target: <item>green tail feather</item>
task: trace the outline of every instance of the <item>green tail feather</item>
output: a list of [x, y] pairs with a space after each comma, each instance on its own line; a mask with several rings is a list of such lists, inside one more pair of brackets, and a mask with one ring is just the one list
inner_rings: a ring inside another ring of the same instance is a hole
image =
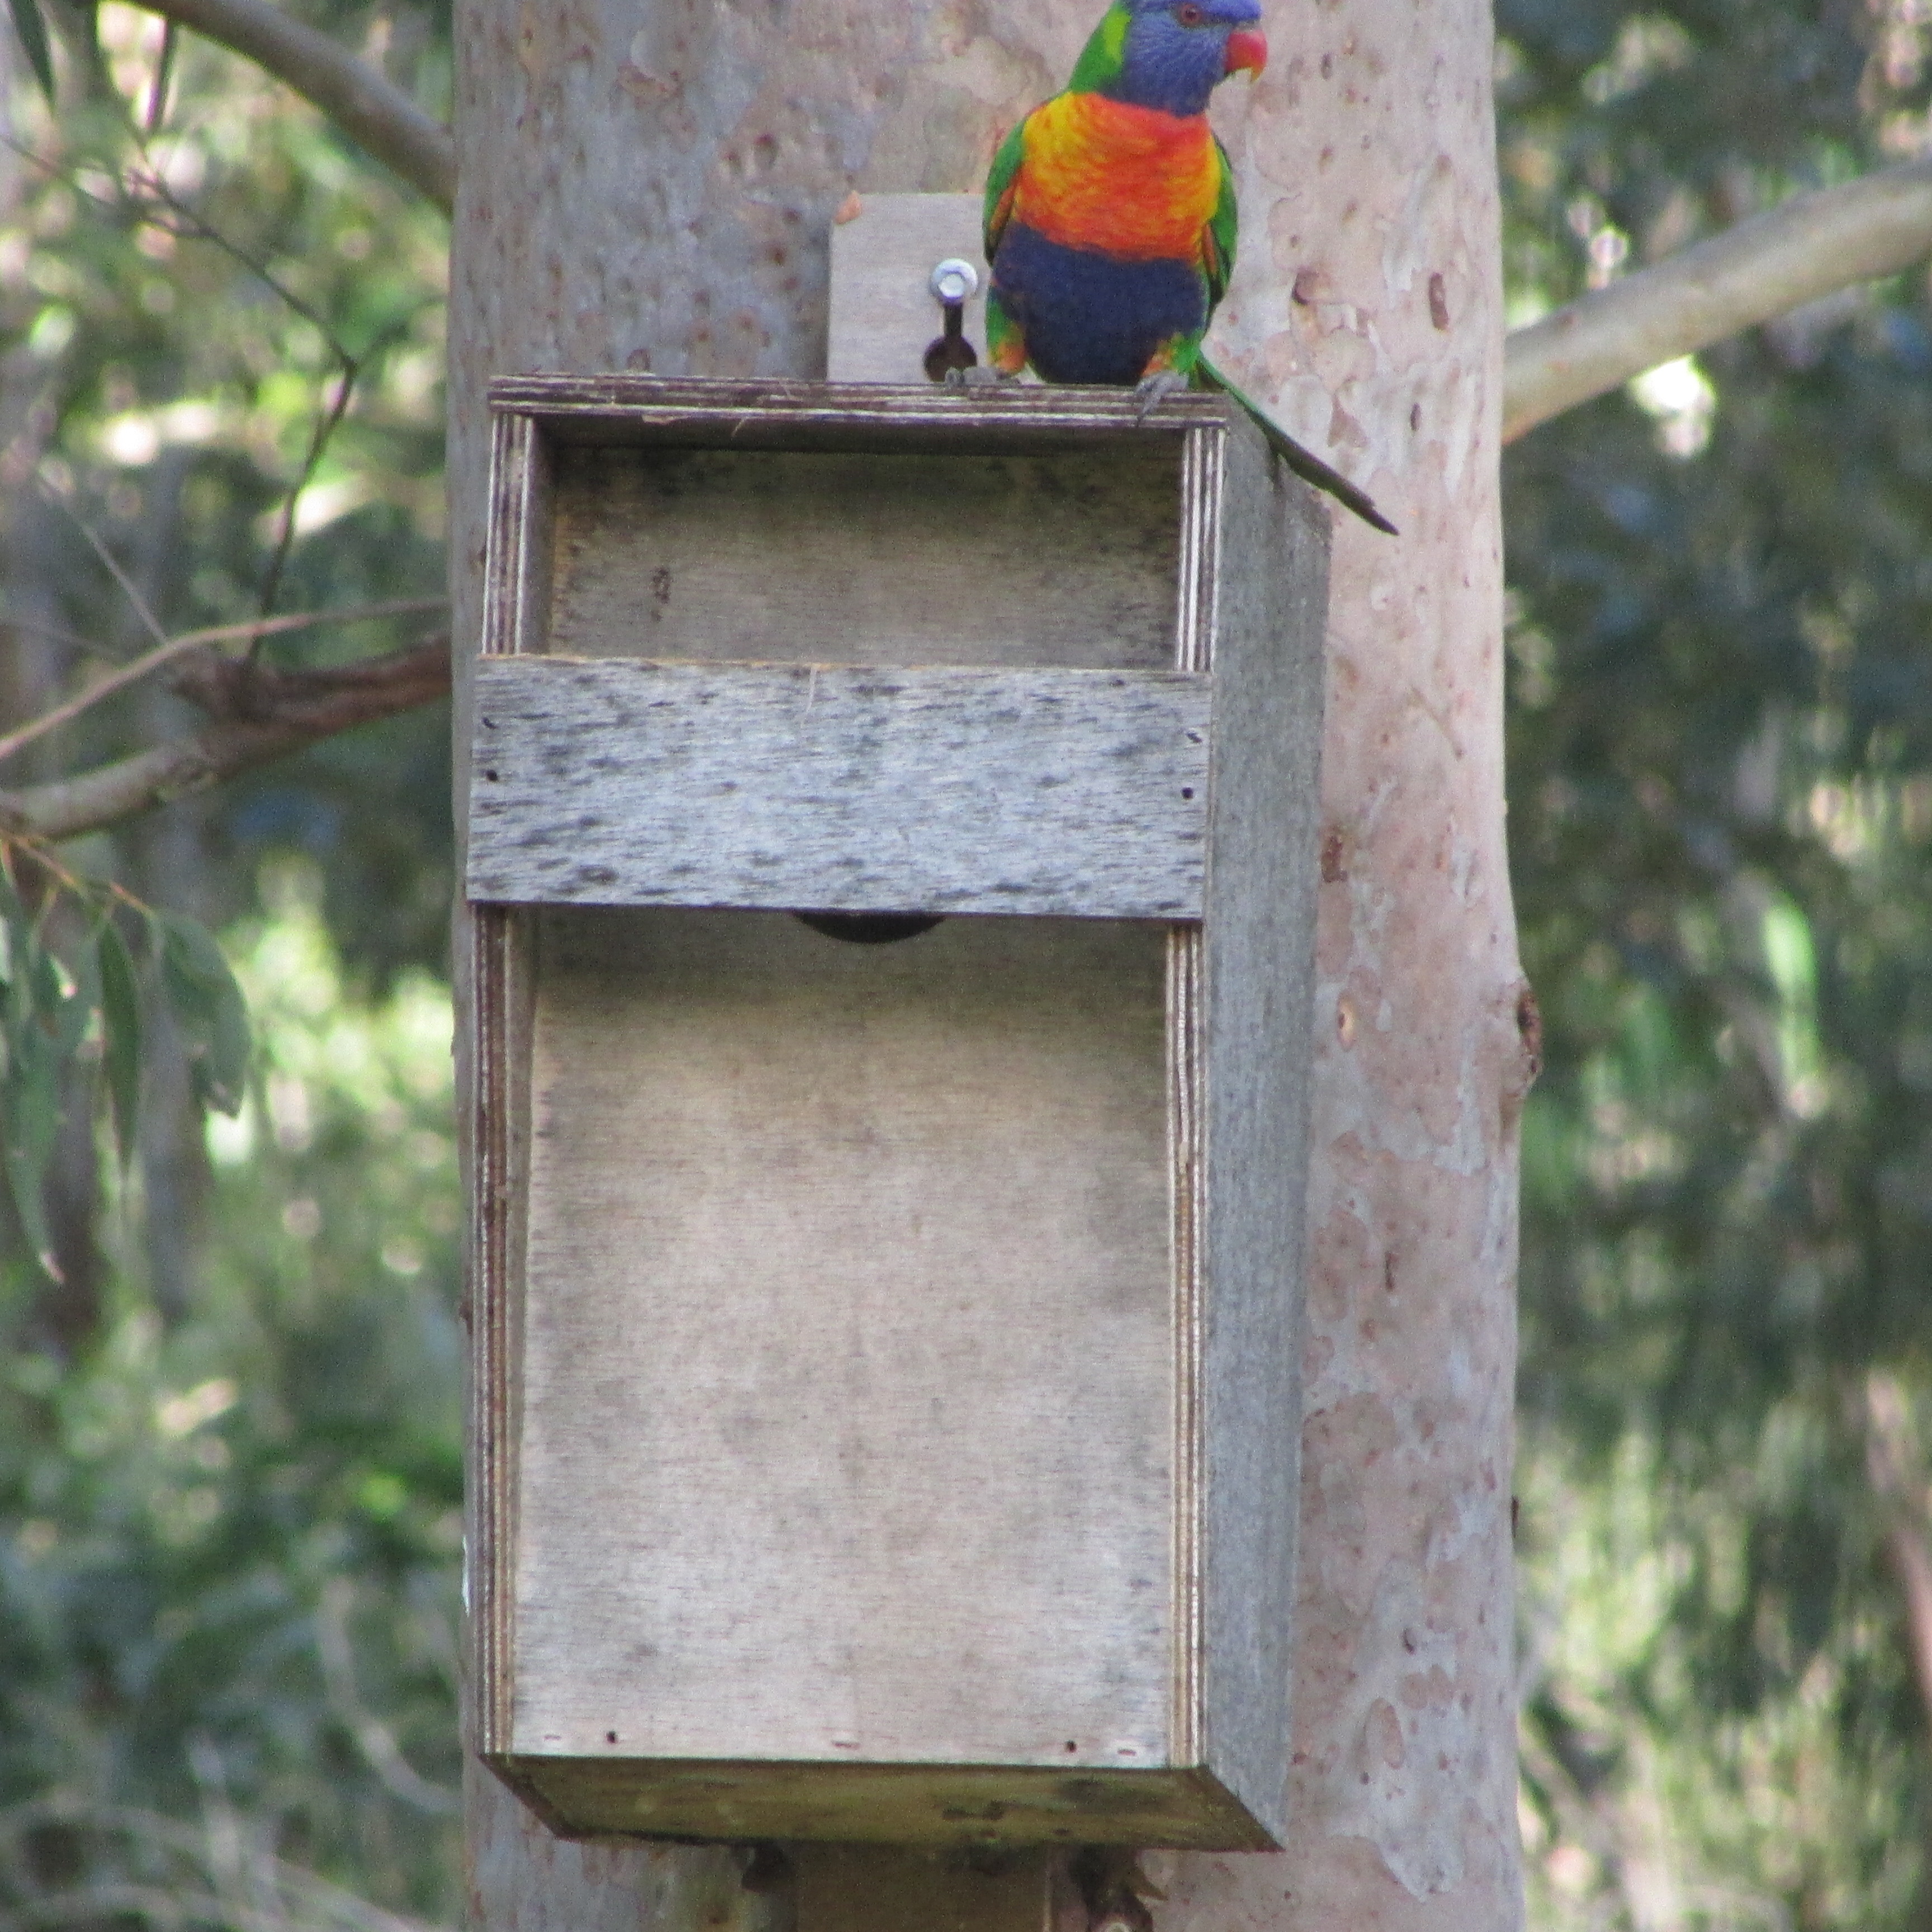
[[1198, 379], [1204, 386], [1226, 392], [1250, 416], [1273, 448], [1293, 472], [1335, 498], [1372, 527], [1391, 536], [1400, 535], [1396, 527], [1379, 511], [1366, 494], [1285, 433], [1258, 405], [1203, 353], [1198, 356], [1194, 366]]

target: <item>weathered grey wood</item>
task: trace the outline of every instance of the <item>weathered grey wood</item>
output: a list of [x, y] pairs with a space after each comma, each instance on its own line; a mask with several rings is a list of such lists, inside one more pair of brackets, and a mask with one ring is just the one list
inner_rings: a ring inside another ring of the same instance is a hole
[[893, 670], [485, 658], [478, 665], [468, 892], [476, 901], [1056, 914], [1084, 917], [1191, 918], [1200, 915], [1208, 785], [1208, 680], [1169, 671]]
[[[1176, 1579], [1171, 1563], [1174, 1368], [1161, 928], [1108, 922], [956, 919], [902, 946], [846, 946], [775, 914], [552, 912], [541, 914], [515, 1554], [514, 1774], [527, 1789], [587, 1802], [585, 1760], [633, 1761], [604, 1785], [599, 1828], [779, 1835], [1258, 1842], [1224, 1797], [1171, 1752]], [[920, 1764], [892, 1780], [818, 1776], [810, 1767]], [[634, 1760], [698, 1760], [640, 1778]]]
[[[964, 860], [1035, 907], [1141, 910], [1093, 887], [1094, 856], [1138, 850], [1108, 893], [1184, 843], [1202, 922], [953, 917], [920, 939], [884, 949], [842, 946], [770, 911], [532, 910], [500, 928], [548, 934], [537, 957], [502, 953], [530, 988], [526, 1028], [483, 1018], [484, 1055], [521, 1057], [530, 1136], [508, 1207], [483, 1204], [484, 1297], [508, 1310], [479, 1410], [508, 1420], [492, 1465], [513, 1492], [488, 1539], [492, 1764], [544, 1816], [567, 1831], [928, 1843], [1264, 1846], [1281, 1832], [1296, 1443], [1292, 1418], [1319, 683], [1307, 611], [1319, 608], [1322, 516], [1223, 404], [1183, 399], [1180, 426], [1133, 427], [1131, 399], [1096, 394], [1013, 410], [892, 391], [652, 382], [506, 385], [532, 432], [506, 443], [501, 494], [516, 500], [496, 575], [519, 614], [478, 672], [472, 892], [549, 902], [664, 890], [851, 910], [943, 906]], [[1185, 822], [1144, 808], [1159, 790], [1194, 791]], [[870, 877], [847, 896], [819, 886], [833, 862]], [[1124, 713], [1186, 746], [1168, 764]], [[851, 530], [897, 532], [867, 553]]]
[[943, 332], [943, 310], [929, 288], [930, 272], [939, 261], [952, 256], [967, 260], [976, 271], [979, 286], [962, 308], [963, 334], [985, 362], [984, 318], [988, 272], [982, 250], [980, 196], [923, 194], [867, 194], [836, 220], [831, 235], [828, 376], [832, 383], [891, 382], [910, 386], [928, 380], [922, 362], [927, 347]]
[[470, 1503], [466, 1552], [466, 1580], [476, 1664], [472, 1703], [476, 1747], [486, 1755], [508, 1748], [511, 1737], [514, 1598], [507, 1582], [514, 1572], [524, 1298], [520, 1292], [529, 1200], [529, 1076], [534, 994], [527, 915], [506, 908], [481, 905], [472, 911], [470, 974], [478, 1052], [472, 1135], [473, 1264], [466, 1294], [472, 1338], [471, 1455], [476, 1478]]
[[1130, 445], [1029, 453], [698, 449], [559, 446], [556, 452], [555, 593], [545, 647], [558, 653], [825, 662], [1172, 666], [1175, 613], [1174, 559], [1178, 517], [1177, 450], [1164, 435]]
[[1200, 1322], [1202, 1760], [1277, 1839], [1286, 1836], [1300, 1432], [1282, 1422], [1300, 1414], [1306, 1168], [1314, 1002], [1315, 934], [1329, 518], [1314, 494], [1273, 459], [1258, 432], [1238, 418], [1202, 453], [1198, 515], [1214, 532], [1204, 598], [1216, 613], [1210, 662], [1216, 698], [1208, 896], [1202, 936], [1204, 1010], [1198, 1019], [1203, 1092]]
[[1021, 383], [956, 389], [933, 384], [824, 383], [769, 378], [718, 380], [614, 374], [592, 375], [539, 374], [496, 376], [488, 388], [493, 409], [542, 416], [548, 434], [560, 442], [766, 449], [836, 449], [924, 453], [1117, 445], [1127, 449], [1224, 424], [1238, 406], [1210, 392], [1178, 394], [1145, 414], [1132, 391]]

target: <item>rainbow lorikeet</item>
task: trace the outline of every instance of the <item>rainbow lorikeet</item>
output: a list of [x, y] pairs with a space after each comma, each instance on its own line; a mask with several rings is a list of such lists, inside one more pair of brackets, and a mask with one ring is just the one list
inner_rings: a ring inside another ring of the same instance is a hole
[[1006, 135], [994, 160], [986, 192], [984, 243], [992, 272], [986, 322], [990, 363], [998, 373], [1015, 376], [1029, 364], [1047, 382], [1138, 386], [1148, 406], [1196, 380], [1228, 391], [1249, 410], [1293, 471], [1333, 494], [1378, 529], [1394, 532], [1366, 496], [1282, 432], [1206, 358], [1202, 342], [1232, 271], [1238, 232], [1231, 165], [1204, 113], [1213, 88], [1234, 72], [1260, 73], [1267, 58], [1257, 0], [1114, 0], [1081, 54], [1067, 88], [1028, 114]]

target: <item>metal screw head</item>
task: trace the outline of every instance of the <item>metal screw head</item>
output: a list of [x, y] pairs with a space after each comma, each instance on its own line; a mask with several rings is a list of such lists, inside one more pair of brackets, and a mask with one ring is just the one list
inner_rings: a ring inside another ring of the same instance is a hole
[[928, 280], [929, 290], [935, 300], [945, 305], [962, 304], [977, 292], [980, 277], [974, 265], [963, 258], [953, 257], [941, 260], [932, 268]]

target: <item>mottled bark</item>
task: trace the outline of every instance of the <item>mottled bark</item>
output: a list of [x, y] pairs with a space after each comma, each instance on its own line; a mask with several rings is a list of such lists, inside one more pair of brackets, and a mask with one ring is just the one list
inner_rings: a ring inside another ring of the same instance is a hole
[[[1159, 1932], [1253, 1927], [1498, 1928], [1518, 1924], [1508, 1538], [1516, 1114], [1533, 1066], [1534, 1012], [1516, 967], [1503, 836], [1498, 460], [1502, 332], [1487, 10], [1474, 1], [1330, 0], [1270, 18], [1274, 65], [1252, 93], [1231, 86], [1216, 111], [1240, 172], [1246, 244], [1217, 340], [1234, 374], [1280, 405], [1286, 424], [1372, 492], [1404, 531], [1394, 542], [1344, 520], [1337, 530], [1329, 694], [1307, 1411], [1293, 1840], [1285, 1855], [1168, 1858]], [[973, 189], [1002, 128], [1065, 77], [1098, 0], [992, 10], [951, 0], [748, 4], [748, 0], [466, 0], [458, 14], [458, 193], [453, 263], [451, 472], [458, 668], [477, 634], [486, 451], [483, 385], [496, 371], [647, 368], [665, 374], [823, 373], [828, 230], [850, 192]], [[766, 1896], [734, 1889], [724, 1853], [562, 1846], [472, 1769], [472, 1910], [488, 1932], [766, 1922]]]
[[1404, 533], [1395, 543], [1338, 518], [1332, 593], [1318, 968], [1316, 1155], [1311, 1185], [1303, 1537], [1292, 1805], [1300, 1828], [1287, 1858], [1183, 1861], [1168, 1918], [1199, 1926], [1497, 1927], [1518, 1920], [1510, 1537], [1517, 1112], [1534, 1067], [1534, 1009], [1517, 966], [1504, 832], [1498, 452], [1502, 325], [1488, 9], [1472, 0], [1424, 10], [1400, 0], [1352, 0], [1275, 25], [1276, 58], [1253, 97], [1225, 125], [1240, 181], [1246, 247], [1220, 332], [1233, 367], [1376, 496]]

